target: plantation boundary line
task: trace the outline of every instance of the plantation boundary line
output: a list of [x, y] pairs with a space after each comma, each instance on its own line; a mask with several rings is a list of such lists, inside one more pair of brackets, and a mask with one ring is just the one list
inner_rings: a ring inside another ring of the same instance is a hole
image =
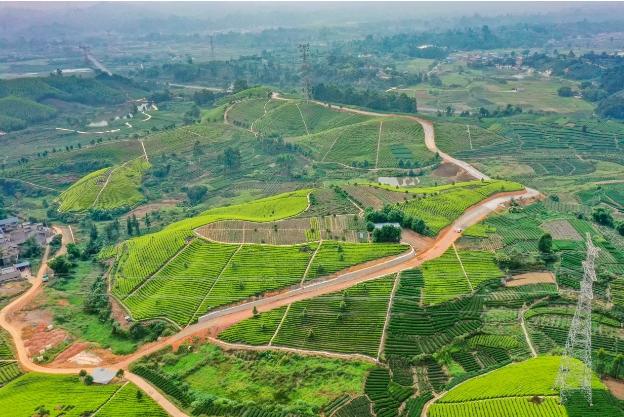
[[289, 312], [290, 306], [291, 308], [292, 303], [289, 303], [287, 307], [282, 318], [281, 319], [279, 324], [270, 340], [268, 344], [268, 346], [272, 346], [273, 342], [281, 328]]
[[329, 415], [328, 417], [332, 417], [341, 409], [351, 403], [354, 399], [360, 397], [358, 396], [353, 396], [344, 404], [340, 406]]
[[389, 323], [394, 299], [400, 279], [400, 272], [397, 272], [393, 285], [389, 300], [385, 319], [377, 355], [377, 361], [379, 361], [381, 356], [384, 351], [385, 343], [387, 336], [387, 330]]
[[458, 260], [464, 275], [470, 287], [471, 292], [475, 291], [474, 290], [474, 288], [467, 274], [462, 261], [456, 248], [455, 243], [452, 243], [452, 246], [456, 256]]
[[382, 132], [383, 120], [380, 121], [379, 130], [378, 139], [376, 155], [375, 168], [376, 169], [378, 168], [378, 164], [380, 147], [381, 138]]
[[301, 110], [298, 103], [295, 103], [296, 106], [299, 112], [306, 131], [306, 133], [309, 137], [310, 134], [305, 120]]
[[144, 280], [135, 288], [122, 299], [124, 300], [131, 296], [143, 287], [154, 277], [181, 254], [195, 239], [191, 239], [181, 248], [168, 260], [152, 274]]
[[143, 152], [146, 160], [149, 164], [149, 160], [148, 156], [146, 152], [146, 148], [145, 147], [144, 142], [141, 138], [140, 142], [143, 150]]
[[310, 268], [316, 255], [321, 247], [323, 242], [322, 238], [321, 238], [318, 245], [316, 249], [312, 255], [305, 270], [299, 285], [303, 285], [304, 281], [308, 274]]
[[59, 192], [60, 190], [45, 186], [33, 183], [22, 179], [16, 178], [4, 177], [0, 177], [0, 179], [7, 181], [17, 181], [22, 182], [31, 186], [48, 190], [56, 192]]
[[256, 346], [237, 343], [231, 343], [209, 336], [206, 338], [212, 343], [226, 350], [230, 349], [254, 351], [262, 352], [267, 351], [280, 351], [308, 356], [321, 356], [331, 358], [346, 360], [355, 360], [364, 361], [369, 363], [378, 364], [378, 361], [374, 358], [367, 355], [356, 353], [340, 353], [328, 351], [296, 348], [281, 346], [274, 346], [262, 345]]
[[97, 408], [90, 416], [93, 417], [97, 415], [101, 409], [113, 399], [119, 392], [122, 389], [128, 384], [131, 382], [127, 381], [125, 383], [121, 385], [118, 389], [114, 391], [110, 397], [103, 403], [99, 406]]
[[206, 294], [202, 300], [199, 304], [198, 307], [187, 324], [187, 326], [193, 321], [204, 303], [217, 283], [221, 278], [224, 272], [230, 264], [232, 260], [240, 250], [244, 246], [241, 243], [236, 250], [232, 254], [224, 266]]
[[[330, 147], [323, 156], [321, 160], [321, 162], [324, 162], [327, 156], [331, 151], [340, 137], [341, 136], [337, 135]], [[340, 163], [339, 163], [337, 164], [344, 165]]]
[[129, 163], [135, 160], [136, 159], [132, 159], [132, 160], [127, 161], [121, 165], [112, 169], [109, 173], [109, 174], [104, 184], [98, 193], [98, 194], [90, 207], [94, 207], [95, 205], [98, 201], [102, 193], [109, 183], [112, 176], [114, 172], [124, 167]]

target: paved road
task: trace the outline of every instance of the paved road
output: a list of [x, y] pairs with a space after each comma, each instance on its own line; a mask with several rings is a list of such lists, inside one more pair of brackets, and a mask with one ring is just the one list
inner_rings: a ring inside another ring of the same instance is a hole
[[[189, 417], [145, 380], [129, 372], [128, 368], [131, 363], [144, 356], [157, 351], [168, 345], [184, 340], [191, 336], [209, 331], [216, 332], [253, 316], [253, 308], [256, 307], [260, 312], [267, 311], [298, 301], [342, 290], [356, 284], [416, 267], [429, 260], [439, 257], [462, 235], [459, 231], [477, 223], [504, 204], [514, 199], [534, 198], [540, 195], [537, 191], [529, 189], [521, 191], [497, 194], [468, 209], [450, 226], [440, 232], [429, 248], [418, 254], [413, 249], [407, 253], [346, 272], [326, 281], [310, 284], [256, 300], [213, 312], [201, 317], [197, 323], [185, 328], [175, 335], [144, 347], [115, 364], [108, 365], [109, 368], [125, 370], [125, 378], [139, 386], [170, 414], [176, 417]], [[11, 319], [12, 315], [30, 303], [40, 290], [50, 248], [46, 248], [42, 261], [42, 265], [32, 283], [31, 288], [0, 311], [0, 325], [10, 333], [15, 343], [20, 363], [26, 370], [55, 374], [76, 374], [77, 368], [53, 368], [34, 364], [28, 355], [21, 335], [21, 331]], [[436, 149], [433, 125], [424, 119], [412, 116], [398, 116], [412, 118], [423, 126], [428, 147], [432, 150]], [[441, 153], [442, 158], [461, 167], [476, 178], [488, 178], [475, 168], [464, 162]], [[390, 116], [385, 114], [343, 108], [342, 111], [349, 111], [376, 116]], [[64, 235], [64, 243], [71, 240], [68, 229], [59, 229]], [[59, 253], [64, 253], [65, 249], [64, 245]]]

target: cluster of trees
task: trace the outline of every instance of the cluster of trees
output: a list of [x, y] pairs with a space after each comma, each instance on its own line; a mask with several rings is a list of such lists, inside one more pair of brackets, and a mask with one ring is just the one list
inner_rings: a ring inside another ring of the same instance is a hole
[[593, 209], [592, 214], [592, 219], [597, 223], [607, 227], [614, 228], [618, 231], [619, 234], [624, 236], [624, 221], [616, 222], [610, 210], [606, 208], [602, 207], [598, 207]]
[[479, 111], [478, 116], [482, 118], [488, 118], [493, 117], [491, 118], [502, 117], [507, 117], [515, 115], [522, 113], [522, 108], [518, 105], [514, 106], [508, 103], [507, 106], [503, 108], [499, 107], [491, 111], [484, 107], [480, 107]]
[[396, 243], [400, 242], [401, 234], [401, 229], [392, 225], [384, 225], [380, 228], [374, 228], [372, 234], [372, 238], [374, 242], [389, 242]]
[[312, 98], [322, 101], [347, 104], [385, 111], [394, 111], [408, 113], [413, 113], [417, 112], [417, 106], [416, 99], [408, 96], [404, 93], [399, 94], [391, 93], [381, 93], [376, 91], [366, 90], [356, 90], [351, 87], [341, 88], [334, 85], [326, 85], [322, 83], [312, 86]]
[[126, 220], [126, 228], [128, 236], [137, 235], [137, 236], [141, 234], [139, 221], [138, 220], [135, 214], [131, 214], [133, 215], [127, 217]]
[[382, 210], [377, 211], [370, 207], [366, 208], [365, 213], [365, 218], [367, 222], [367, 228], [370, 232], [374, 230], [374, 223], [399, 223], [402, 227], [410, 229], [420, 234], [425, 235], [429, 234], [430, 231], [425, 222], [421, 219], [406, 214], [396, 206], [390, 205], [385, 205]]
[[218, 158], [218, 163], [223, 164], [224, 170], [226, 173], [232, 171], [236, 171], [241, 167], [242, 161], [242, 157], [239, 149], [231, 147], [227, 147], [223, 152]]
[[196, 185], [187, 188], [186, 191], [187, 197], [191, 205], [195, 205], [201, 202], [205, 197], [207, 193], [208, 189], [205, 185]]

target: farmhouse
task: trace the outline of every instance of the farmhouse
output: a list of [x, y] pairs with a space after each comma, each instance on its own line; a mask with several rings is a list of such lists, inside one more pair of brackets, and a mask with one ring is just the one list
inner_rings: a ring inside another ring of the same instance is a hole
[[0, 264], [7, 265], [17, 262], [19, 255], [19, 246], [32, 237], [40, 245], [45, 245], [49, 242], [53, 234], [52, 230], [41, 223], [32, 223], [28, 222], [20, 223], [18, 218], [14, 217], [5, 218], [0, 220]]
[[10, 267], [1, 268], [0, 271], [0, 283], [17, 279], [21, 278], [21, 274], [19, 270], [14, 266], [10, 266]]

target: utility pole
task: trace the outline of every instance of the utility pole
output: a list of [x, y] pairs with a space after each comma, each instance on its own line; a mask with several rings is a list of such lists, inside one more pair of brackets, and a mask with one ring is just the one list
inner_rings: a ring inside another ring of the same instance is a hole
[[[595, 261], [598, 255], [599, 249], [593, 245], [590, 234], [587, 232], [587, 253], [586, 258], [582, 263], [584, 270], [584, 275], [580, 287], [579, 296], [575, 313], [573, 317], [555, 385], [560, 390], [560, 403], [566, 403], [572, 391], [580, 390], [590, 406], [592, 405], [592, 370], [591, 329], [593, 289], [593, 284], [596, 280]], [[581, 361], [579, 365], [575, 360]]]
[[306, 99], [310, 99], [311, 97], [310, 65], [309, 62], [310, 47], [310, 43], [303, 43], [298, 45], [301, 57], [301, 63], [300, 70], [302, 81], [302, 93]]

